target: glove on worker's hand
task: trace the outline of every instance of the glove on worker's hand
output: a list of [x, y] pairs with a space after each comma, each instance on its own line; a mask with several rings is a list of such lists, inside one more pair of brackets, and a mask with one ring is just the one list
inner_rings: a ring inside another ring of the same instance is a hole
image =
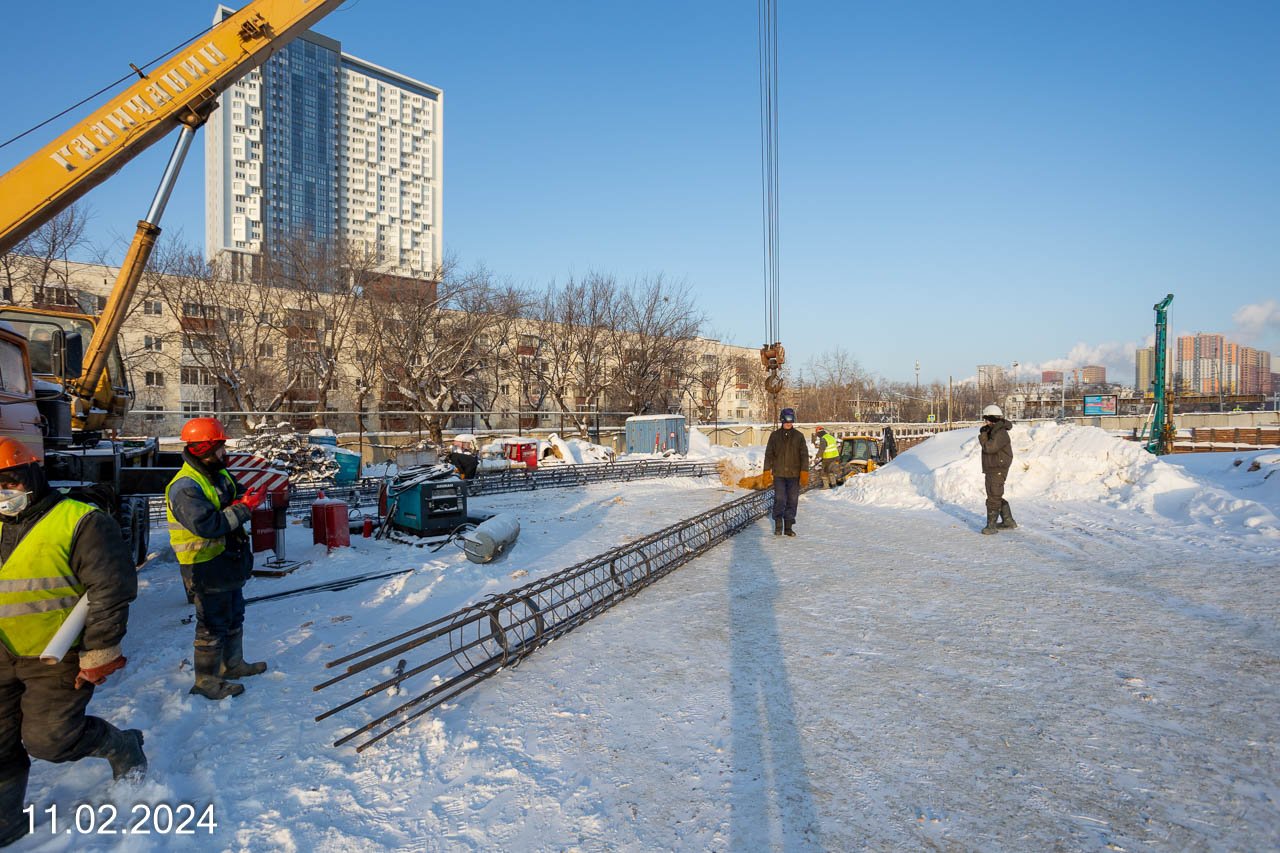
[[256, 509], [261, 503], [265, 495], [265, 486], [258, 486], [249, 489], [240, 497], [233, 501], [233, 505], [237, 504], [241, 504], [245, 506], [251, 511]]
[[100, 666], [81, 669], [76, 678], [74, 687], [78, 689], [87, 684], [102, 685], [110, 674], [125, 667], [128, 658], [119, 656]]

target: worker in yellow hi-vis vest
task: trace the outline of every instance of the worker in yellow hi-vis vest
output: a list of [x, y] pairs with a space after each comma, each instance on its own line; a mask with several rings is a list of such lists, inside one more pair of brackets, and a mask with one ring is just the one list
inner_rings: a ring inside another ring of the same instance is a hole
[[[50, 488], [39, 459], [22, 441], [7, 436], [0, 439], [0, 847], [26, 836], [31, 822], [23, 811], [31, 757], [53, 762], [69, 762], [92, 756], [109, 760], [115, 778], [140, 778], [146, 769], [142, 733], [134, 728], [123, 732], [102, 719], [84, 713], [96, 687], [127, 663], [120, 646], [127, 627], [129, 605], [137, 594], [136, 571], [115, 520], [104, 511]], [[83, 628], [67, 654], [46, 664], [40, 657], [82, 597], [87, 596], [87, 613]]]
[[839, 443], [835, 436], [825, 431], [824, 427], [820, 425], [815, 428], [814, 442], [819, 460], [819, 474], [826, 490], [835, 486], [838, 475], [839, 452]]
[[242, 490], [226, 467], [226, 432], [217, 418], [206, 417], [189, 420], [181, 432], [184, 464], [165, 490], [170, 541], [181, 566], [190, 571], [196, 614], [194, 654], [195, 683], [190, 692], [216, 701], [241, 694], [245, 687], [233, 680], [266, 672], [266, 662], [246, 662], [243, 656], [244, 586], [253, 571], [253, 554], [243, 526], [262, 499], [264, 488]]

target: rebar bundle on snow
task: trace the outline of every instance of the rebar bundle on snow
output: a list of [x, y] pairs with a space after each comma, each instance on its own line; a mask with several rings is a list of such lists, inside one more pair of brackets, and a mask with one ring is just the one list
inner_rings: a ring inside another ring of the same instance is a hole
[[336, 740], [335, 747], [363, 737], [356, 750], [361, 752], [393, 732], [532, 653], [744, 529], [772, 509], [773, 493], [768, 491], [748, 495], [536, 581], [489, 598], [328, 663], [329, 668], [345, 666], [344, 672], [314, 687], [318, 691], [385, 664], [388, 671], [398, 661], [402, 664], [354, 697], [316, 717], [320, 721], [394, 688], [397, 694], [403, 682], [419, 676], [430, 678], [430, 688], [388, 709]]

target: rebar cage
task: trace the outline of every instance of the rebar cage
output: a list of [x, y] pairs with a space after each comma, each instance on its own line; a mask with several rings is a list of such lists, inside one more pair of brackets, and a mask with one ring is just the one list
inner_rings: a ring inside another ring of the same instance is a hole
[[422, 675], [433, 681], [429, 689], [386, 710], [334, 741], [335, 747], [363, 737], [356, 749], [361, 752], [419, 717], [524, 658], [736, 534], [773, 510], [774, 494], [770, 491], [754, 492], [548, 576], [484, 600], [330, 662], [326, 668], [346, 666], [342, 673], [314, 687], [322, 690], [382, 664], [394, 665], [394, 672], [352, 698], [316, 717], [318, 722], [391, 689], [397, 694], [401, 683]]

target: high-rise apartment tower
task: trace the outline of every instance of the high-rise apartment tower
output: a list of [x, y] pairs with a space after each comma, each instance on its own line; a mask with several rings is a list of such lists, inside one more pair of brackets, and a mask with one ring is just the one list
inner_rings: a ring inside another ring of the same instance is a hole
[[[415, 278], [429, 278], [441, 257], [442, 90], [344, 53], [338, 41], [307, 31], [223, 94], [206, 128], [206, 251], [209, 258], [227, 258], [237, 278], [254, 279], [262, 259], [293, 241], [330, 249], [344, 243], [375, 255], [380, 271]], [[231, 14], [230, 8], [218, 7], [215, 22]]]

